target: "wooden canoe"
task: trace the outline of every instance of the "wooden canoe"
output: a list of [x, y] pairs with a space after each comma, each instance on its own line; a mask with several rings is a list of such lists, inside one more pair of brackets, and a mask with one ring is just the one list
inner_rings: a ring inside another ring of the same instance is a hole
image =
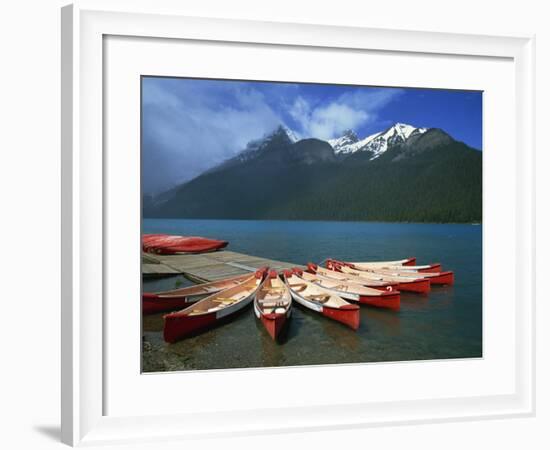
[[307, 270], [309, 273], [321, 275], [327, 278], [353, 283], [383, 291], [398, 291], [399, 283], [386, 281], [363, 279], [357, 278], [357, 277], [334, 270], [324, 268], [313, 263], [307, 263]]
[[169, 235], [165, 234], [154, 234], [150, 235], [142, 235], [142, 249], [147, 252], [154, 253], [157, 248], [163, 246], [168, 246], [173, 243], [177, 242], [178, 239], [182, 237], [182, 236]]
[[291, 307], [292, 297], [289, 288], [280, 278], [276, 271], [271, 270], [255, 294], [254, 305], [254, 311], [256, 316], [262, 323], [273, 340], [277, 339], [291, 314]]
[[[356, 264], [359, 264], [377, 265], [386, 267], [387, 266], [411, 266], [415, 265], [416, 261], [416, 257], [409, 257], [411, 258], [400, 259], [402, 260], [384, 261], [378, 261], [360, 262]], [[352, 263], [355, 264], [357, 263]]]
[[285, 282], [289, 288], [294, 301], [311, 310], [319, 313], [326, 317], [333, 319], [355, 330], [359, 327], [360, 313], [359, 306], [351, 304], [336, 294], [299, 277], [290, 270], [284, 270], [283, 277]]
[[400, 294], [398, 290], [383, 291], [360, 285], [356, 283], [333, 279], [317, 274], [312, 274], [295, 268], [293, 271], [296, 275], [305, 280], [335, 293], [344, 299], [362, 304], [371, 306], [396, 310], [400, 310]]
[[[424, 270], [416, 270], [412, 268], [418, 266], [406, 266], [399, 267], [395, 266], [390, 268], [380, 267], [375, 267], [367, 268], [363, 266], [359, 269], [355, 263], [345, 262], [339, 262], [342, 264], [362, 272], [368, 272], [395, 277], [409, 277], [426, 278], [430, 280], [431, 284], [440, 285], [450, 285], [454, 284], [454, 273], [451, 271], [443, 271], [439, 270], [432, 272]], [[435, 265], [441, 269], [440, 263]]]
[[351, 264], [355, 269], [360, 270], [366, 270], [389, 269], [396, 269], [405, 271], [422, 272], [429, 272], [433, 273], [437, 272], [441, 272], [442, 268], [440, 263], [429, 264], [425, 265], [406, 265], [388, 264], [377, 262], [347, 262], [347, 264]]
[[160, 235], [162, 234], [148, 235], [142, 235], [142, 250], [149, 253], [164, 254], [191, 253], [199, 253], [208, 252], [221, 249], [228, 245], [227, 241], [194, 236]]
[[256, 292], [261, 284], [266, 273], [266, 269], [261, 269], [244, 281], [236, 286], [231, 287], [209, 296], [203, 299], [183, 310], [171, 313], [164, 316], [164, 341], [172, 343], [185, 337], [198, 333], [221, 323], [232, 315], [238, 312], [250, 304], [253, 300]]
[[171, 290], [152, 293], [144, 292], [142, 295], [142, 314], [146, 315], [182, 309], [199, 300], [206, 295], [209, 295], [239, 284], [249, 278], [251, 274], [246, 274], [212, 282], [199, 284], [182, 288]]
[[431, 284], [440, 285], [450, 285], [454, 284], [454, 273], [451, 271], [445, 271], [432, 273], [428, 272], [416, 272], [406, 271], [395, 269], [376, 269], [365, 272], [371, 272], [376, 274], [387, 275], [394, 277], [416, 277], [420, 278], [429, 279]]
[[359, 271], [348, 266], [339, 261], [327, 260], [327, 268], [339, 271], [357, 277], [362, 280], [371, 280], [384, 281], [398, 283], [398, 289], [401, 291], [405, 291], [419, 293], [429, 293], [431, 284], [429, 278], [420, 278], [416, 276], [399, 276], [401, 277], [380, 274], [371, 272]]

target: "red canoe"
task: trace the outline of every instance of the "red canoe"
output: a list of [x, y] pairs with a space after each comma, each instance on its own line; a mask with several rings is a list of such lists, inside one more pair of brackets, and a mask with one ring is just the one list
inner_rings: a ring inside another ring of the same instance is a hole
[[286, 323], [291, 314], [291, 305], [292, 299], [290, 291], [285, 283], [279, 277], [276, 271], [270, 271], [268, 276], [264, 280], [262, 284], [256, 293], [254, 301], [254, 311], [256, 316], [262, 323], [274, 341], [276, 340]]
[[252, 301], [266, 273], [266, 269], [260, 269], [246, 280], [236, 286], [224, 290], [209, 296], [183, 310], [165, 315], [164, 318], [164, 340], [169, 343], [173, 343], [183, 338], [200, 332], [220, 324], [226, 319], [249, 305]]
[[405, 271], [390, 269], [384, 269], [380, 270], [375, 270], [371, 272], [378, 274], [401, 277], [410, 277], [412, 276], [420, 278], [429, 279], [431, 284], [440, 285], [450, 285], [454, 284], [454, 273], [451, 271], [436, 272], [432, 273], [428, 272], [415, 272]]
[[386, 281], [374, 280], [359, 279], [355, 276], [342, 273], [335, 270], [324, 268], [313, 263], [307, 263], [307, 272], [323, 276], [323, 277], [360, 285], [383, 291], [398, 291], [399, 287], [399, 283]]
[[415, 275], [407, 277], [403, 276], [392, 276], [383, 274], [359, 271], [344, 264], [341, 261], [327, 260], [327, 268], [342, 272], [357, 277], [362, 282], [370, 280], [386, 281], [389, 282], [398, 283], [398, 289], [401, 291], [406, 291], [418, 293], [429, 293], [431, 285], [429, 278], [421, 278]]
[[377, 262], [346, 262], [346, 264], [350, 264], [354, 268], [358, 270], [378, 270], [380, 269], [397, 270], [419, 272], [441, 272], [441, 264], [437, 263], [424, 265], [404, 265], [392, 264]]
[[318, 274], [314, 275], [308, 272], [304, 272], [300, 269], [295, 268], [293, 271], [296, 275], [305, 280], [333, 292], [343, 298], [343, 299], [371, 306], [396, 310], [400, 310], [400, 295], [399, 291], [395, 290], [382, 291], [353, 283], [349, 283], [345, 281], [332, 279]]
[[334, 293], [307, 281], [299, 277], [289, 269], [283, 272], [284, 280], [290, 290], [293, 299], [308, 309], [318, 312], [327, 317], [342, 323], [355, 330], [359, 327], [360, 316], [359, 307], [349, 303]]
[[411, 258], [400, 259], [402, 260], [384, 261], [374, 261], [362, 263], [356, 263], [359, 264], [379, 265], [384, 266], [412, 266], [416, 264], [416, 257], [409, 257]]
[[153, 293], [142, 293], [142, 313], [145, 315], [182, 309], [187, 307], [191, 304], [196, 302], [206, 295], [210, 295], [238, 284], [250, 277], [250, 273], [212, 282], [200, 284], [172, 290]]
[[181, 237], [177, 236], [162, 234], [151, 234], [147, 235], [142, 235], [142, 246], [145, 251], [149, 250], [153, 250], [157, 247], [165, 245], [168, 245], [173, 242], [174, 242]]
[[148, 235], [147, 234], [142, 236], [142, 245], [143, 251], [151, 253], [162, 254], [193, 253], [200, 253], [218, 250], [227, 246], [229, 242], [225, 241], [195, 236], [158, 235], [160, 234]]
[[164, 312], [177, 310], [188, 307], [192, 302], [192, 297], [188, 299], [187, 297], [179, 298], [162, 298], [153, 293], [142, 293], [142, 315], [149, 315]]
[[410, 277], [425, 278], [430, 280], [431, 284], [440, 285], [450, 285], [454, 284], [454, 273], [451, 271], [441, 271], [441, 264], [435, 264], [423, 266], [401, 266], [385, 267], [367, 266], [367, 264], [346, 262], [338, 262], [342, 264], [362, 272], [366, 272], [377, 273], [382, 275], [386, 275], [400, 277]]

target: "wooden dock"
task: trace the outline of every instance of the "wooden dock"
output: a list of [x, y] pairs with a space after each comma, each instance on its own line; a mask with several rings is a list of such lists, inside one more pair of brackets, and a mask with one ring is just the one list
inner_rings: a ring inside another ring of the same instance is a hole
[[170, 276], [180, 274], [195, 282], [205, 282], [212, 281], [255, 271], [258, 268], [266, 266], [279, 271], [285, 269], [300, 266], [290, 262], [284, 262], [253, 256], [231, 251], [218, 251], [209, 253], [197, 254], [163, 255], [156, 255], [142, 252], [142, 276], [147, 277], [155, 277]]

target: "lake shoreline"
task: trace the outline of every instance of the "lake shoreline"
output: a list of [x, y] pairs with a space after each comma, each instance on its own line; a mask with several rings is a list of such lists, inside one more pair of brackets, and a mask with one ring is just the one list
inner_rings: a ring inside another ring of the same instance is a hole
[[217, 221], [221, 220], [230, 221], [247, 221], [270, 222], [286, 222], [290, 221], [295, 222], [317, 222], [340, 223], [355, 223], [378, 224], [395, 224], [440, 225], [471, 225], [476, 226], [484, 224], [481, 220], [477, 221], [453, 222], [407, 221], [395, 221], [373, 220], [337, 220], [307, 219], [279, 219], [275, 218], [271, 219], [267, 218], [258, 219], [254, 218], [227, 218], [223, 219], [209, 218], [175, 217], [143, 217], [143, 220], [189, 220], [212, 221]]

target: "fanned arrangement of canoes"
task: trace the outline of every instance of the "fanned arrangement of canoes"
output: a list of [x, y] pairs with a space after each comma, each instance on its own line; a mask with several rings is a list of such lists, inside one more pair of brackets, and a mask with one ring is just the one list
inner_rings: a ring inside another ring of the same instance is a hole
[[196, 236], [182, 236], [163, 234], [144, 234], [142, 237], [142, 248], [143, 252], [167, 255], [171, 255], [181, 253], [201, 253], [219, 250], [227, 246], [229, 242], [220, 240], [212, 239]]
[[266, 267], [252, 273], [173, 290], [153, 293], [142, 293], [142, 313], [147, 314], [170, 312], [164, 316], [164, 338], [166, 342], [172, 343], [223, 323], [252, 303], [255, 315], [261, 322], [270, 336], [276, 341], [290, 318], [294, 302], [356, 331], [360, 324], [359, 304], [396, 311], [400, 310], [400, 291], [428, 294], [432, 285], [450, 285], [454, 283], [453, 271], [442, 271], [440, 264], [416, 265], [415, 257], [396, 261], [360, 262], [350, 262], [328, 259], [324, 267], [311, 263], [307, 264], [306, 270], [295, 268], [279, 273]]

